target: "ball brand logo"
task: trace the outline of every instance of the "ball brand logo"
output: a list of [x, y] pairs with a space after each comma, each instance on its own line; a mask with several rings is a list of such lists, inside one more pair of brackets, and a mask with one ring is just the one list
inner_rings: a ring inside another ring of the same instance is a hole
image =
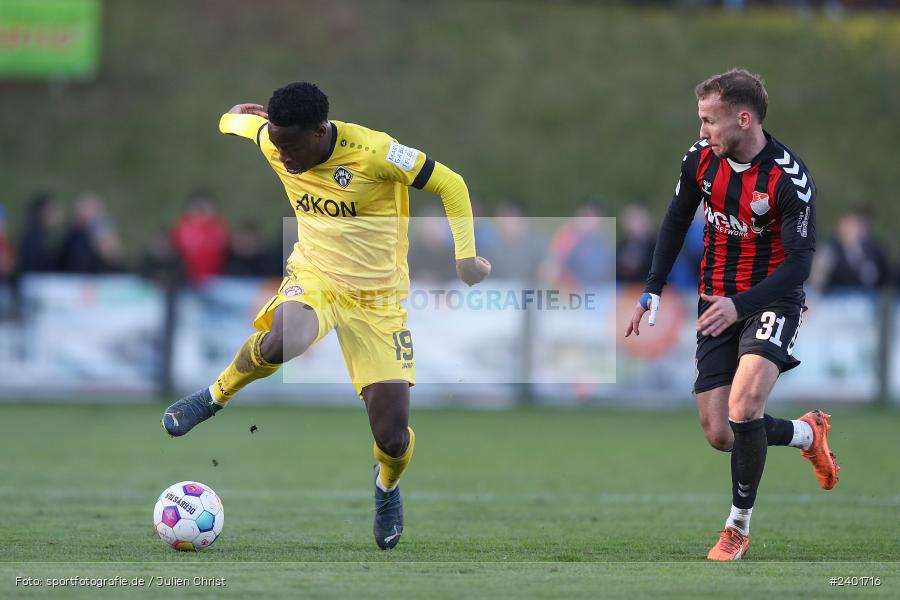
[[357, 208], [355, 202], [348, 204], [343, 201], [338, 202], [332, 199], [324, 199], [320, 197], [316, 197], [305, 193], [303, 196], [295, 201], [295, 210], [320, 214], [324, 216], [335, 217], [357, 217]]
[[304, 287], [297, 285], [286, 287], [283, 294], [287, 297], [292, 297], [304, 294], [305, 292]]
[[188, 514], [192, 515], [196, 512], [196, 508], [190, 503], [179, 497], [173, 493], [171, 492], [166, 494], [166, 499], [171, 501], [178, 506], [184, 509]]
[[342, 166], [340, 166], [334, 171], [333, 177], [334, 181], [342, 188], [347, 188], [351, 181], [353, 177], [352, 173], [349, 170]]

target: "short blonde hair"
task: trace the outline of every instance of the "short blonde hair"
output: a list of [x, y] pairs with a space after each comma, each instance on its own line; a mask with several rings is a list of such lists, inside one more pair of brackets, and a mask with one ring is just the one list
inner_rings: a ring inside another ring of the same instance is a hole
[[765, 119], [768, 105], [768, 96], [764, 82], [760, 76], [751, 73], [744, 69], [735, 68], [724, 73], [713, 76], [698, 84], [695, 88], [695, 94], [698, 100], [713, 94], [718, 94], [721, 100], [733, 108], [738, 106], [747, 107], [753, 110], [761, 122]]

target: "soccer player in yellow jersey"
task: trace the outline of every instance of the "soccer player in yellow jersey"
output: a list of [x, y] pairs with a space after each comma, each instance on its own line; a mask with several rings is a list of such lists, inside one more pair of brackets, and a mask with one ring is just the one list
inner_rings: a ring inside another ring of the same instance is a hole
[[332, 330], [336, 332], [350, 377], [366, 407], [375, 444], [375, 538], [380, 549], [394, 548], [403, 529], [403, 506], [398, 483], [414, 452], [415, 436], [408, 424], [410, 386], [414, 384], [414, 359], [411, 335], [406, 326], [406, 311], [400, 303], [408, 294], [408, 186], [440, 194], [454, 238], [457, 275], [469, 286], [482, 281], [490, 272], [490, 262], [476, 255], [472, 213], [467, 187], [460, 176], [415, 148], [404, 146], [386, 134], [357, 125], [328, 119], [328, 98], [316, 85], [300, 81], [274, 91], [266, 110], [259, 104], [238, 104], [221, 117], [220, 131], [253, 140], [281, 181], [297, 217], [298, 239], [287, 262], [287, 275], [276, 294], [259, 312], [253, 324], [257, 331], [247, 339], [231, 363], [210, 386], [172, 404], [163, 414], [162, 425], [171, 436], [181, 436], [228, 404], [233, 395], [254, 380], [273, 374], [283, 363], [299, 355]]

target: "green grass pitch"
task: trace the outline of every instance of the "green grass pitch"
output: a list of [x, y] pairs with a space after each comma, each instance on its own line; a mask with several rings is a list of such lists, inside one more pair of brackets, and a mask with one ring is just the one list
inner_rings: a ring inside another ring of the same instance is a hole
[[[898, 597], [900, 586], [900, 413], [834, 408], [830, 441], [842, 467], [840, 484], [830, 493], [819, 489], [807, 463], [791, 448], [771, 448], [753, 521], [752, 544], [746, 560], [733, 564], [712, 564], [702, 561], [730, 507], [729, 456], [708, 448], [692, 412], [650, 412], [525, 410], [492, 412], [413, 410], [412, 424], [417, 434], [416, 454], [402, 485], [406, 502], [406, 530], [396, 551], [379, 552], [371, 536], [371, 440], [363, 409], [320, 409], [236, 405], [182, 439], [169, 439], [157, 424], [163, 406], [0, 405], [0, 597], [53, 594], [49, 587], [15, 587], [15, 577], [141, 577], [151, 582], [144, 588], [66, 588], [66, 596], [151, 597], [180, 592], [206, 596], [451, 598], [466, 597], [715, 597], [741, 590], [741, 596]], [[221, 495], [227, 513], [223, 536], [204, 553], [178, 553], [166, 547], [152, 531], [152, 508], [159, 493], [170, 484], [187, 478], [207, 483]], [[224, 577], [228, 587], [157, 587], [157, 577]], [[832, 577], [880, 577], [879, 587], [831, 587]]]

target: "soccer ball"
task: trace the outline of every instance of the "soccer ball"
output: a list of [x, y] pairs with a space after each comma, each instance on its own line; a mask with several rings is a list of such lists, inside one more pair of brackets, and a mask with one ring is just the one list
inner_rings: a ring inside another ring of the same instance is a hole
[[183, 551], [193, 550], [197, 551], [205, 549], [212, 545], [221, 533], [224, 525], [224, 510], [220, 499], [210, 487], [199, 482], [184, 481], [172, 485], [163, 491], [160, 495], [154, 509], [153, 520], [155, 529], [160, 538], [172, 548]]

